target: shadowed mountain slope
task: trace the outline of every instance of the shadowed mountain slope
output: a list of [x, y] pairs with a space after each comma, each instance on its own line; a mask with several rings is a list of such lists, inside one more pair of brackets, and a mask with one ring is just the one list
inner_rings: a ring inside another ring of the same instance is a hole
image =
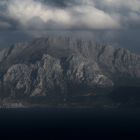
[[106, 89], [110, 89], [123, 86], [127, 87], [128, 86], [140, 87], [140, 56], [133, 53], [125, 49], [121, 48], [113, 48], [113, 46], [96, 44], [94, 41], [90, 40], [66, 37], [47, 37], [45, 38], [40, 38], [36, 39], [29, 43], [22, 44], [18, 43], [8, 48], [2, 49], [0, 52], [0, 98], [8, 97], [19, 98], [38, 97], [42, 97], [61, 98], [63, 99], [70, 95], [74, 96], [78, 94], [84, 95], [88, 95], [90, 93], [98, 94], [101, 88], [105, 93]]

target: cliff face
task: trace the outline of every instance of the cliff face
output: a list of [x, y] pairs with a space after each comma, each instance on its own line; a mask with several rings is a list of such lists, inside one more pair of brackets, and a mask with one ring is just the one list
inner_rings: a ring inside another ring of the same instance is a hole
[[113, 48], [112, 46], [102, 45], [95, 44], [93, 40], [88, 40], [76, 39], [68, 37], [49, 37], [45, 38], [36, 39], [28, 44], [17, 44], [9, 48], [6, 48], [0, 51], [0, 83], [1, 97], [11, 97], [16, 98], [33, 97], [40, 96], [63, 97], [66, 95], [80, 93], [96, 92], [96, 90], [101, 88], [104, 89], [115, 87], [124, 86], [140, 86], [140, 56], [132, 53], [125, 49], [121, 48]]

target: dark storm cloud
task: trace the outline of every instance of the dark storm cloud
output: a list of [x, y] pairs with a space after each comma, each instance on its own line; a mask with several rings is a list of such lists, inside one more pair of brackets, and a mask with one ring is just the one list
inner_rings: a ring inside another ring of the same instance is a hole
[[[106, 29], [116, 29], [120, 27], [120, 24], [118, 20], [108, 13], [101, 10], [96, 7], [94, 1], [86, 0], [80, 2], [76, 1], [64, 1], [60, 4], [59, 1], [53, 3], [56, 3], [54, 4], [48, 4], [51, 2], [47, 1], [44, 5], [44, 1], [32, 0], [23, 0], [25, 1], [19, 0], [9, 0], [11, 1], [7, 1], [6, 8], [6, 12], [8, 16], [18, 22], [22, 28], [27, 29], [31, 27], [34, 27], [34, 29], [40, 29], [40, 26], [43, 26], [44, 29], [51, 29], [49, 28], [56, 29]], [[58, 5], [59, 2], [60, 6], [62, 3], [66, 6], [62, 7], [53, 5]]]
[[25, 29], [31, 29], [31, 28], [35, 30], [38, 29], [93, 29], [91, 30], [98, 29], [100, 30], [109, 29], [129, 28], [136, 25], [140, 25], [140, 1], [138, 0], [127, 0], [127, 2], [126, 2], [119, 0], [64, 0], [23, 0], [6, 0], [4, 1], [0, 1], [0, 8], [3, 13], [12, 20], [16, 22], [16, 23], [20, 25], [18, 27]]
[[[136, 50], [140, 51], [139, 43], [140, 44], [139, 38], [140, 34], [140, 0], [127, 0], [127, 2], [123, 0], [0, 0], [0, 31], [4, 30], [14, 31], [18, 31], [17, 36], [23, 36], [20, 38], [35, 37], [44, 36], [48, 34], [52, 34], [47, 30], [53, 30], [53, 34], [65, 34], [76, 35], [80, 36], [81, 34], [85, 34], [93, 37], [97, 40], [108, 43], [116, 44], [116, 46], [123, 46], [135, 51]], [[9, 37], [6, 38], [6, 31], [4, 37], [9, 40]], [[1, 32], [0, 37], [3, 36]], [[9, 35], [7, 31], [7, 36]], [[14, 42], [16, 40], [13, 38]], [[0, 41], [1, 42], [5, 41]]]

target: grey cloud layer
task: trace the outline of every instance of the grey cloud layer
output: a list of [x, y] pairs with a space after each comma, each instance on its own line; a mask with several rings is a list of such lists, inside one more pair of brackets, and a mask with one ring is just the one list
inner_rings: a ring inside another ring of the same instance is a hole
[[[86, 29], [114, 29], [123, 28], [135, 24], [140, 24], [140, 1], [138, 0], [129, 0], [125, 1], [119, 0], [69, 0], [52, 0], [54, 1], [46, 0], [2, 0], [4, 1], [0, 1], [0, 7], [1, 13], [3, 12], [8, 17], [18, 23], [18, 28], [30, 29]], [[5, 27], [9, 28], [11, 23], [7, 23], [7, 21], [2, 21], [1, 14], [0, 15], [0, 28], [5, 28]], [[63, 5], [63, 7], [60, 6]]]
[[[62, 0], [63, 1], [57, 0], [52, 1], [48, 0], [2, 0], [4, 1], [0, 1], [0, 6], [1, 12], [5, 12], [6, 16], [13, 20], [15, 20], [18, 24], [18, 28], [31, 29], [86, 29], [115, 29], [122, 28], [125, 24], [125, 27], [130, 25], [133, 24], [140, 24], [140, 1], [138, 0], [129, 0], [125, 1], [119, 0], [68, 0], [70, 1]], [[6, 23], [6, 21], [1, 21], [1, 18], [0, 20], [0, 28], [10, 27], [10, 23]], [[63, 7], [59, 6], [57, 5], [63, 5]]]
[[49, 28], [55, 29], [53, 28], [66, 29], [76, 28], [87, 29], [100, 29], [115, 28], [119, 28], [119, 22], [109, 14], [95, 7], [94, 2], [89, 0], [88, 2], [82, 1], [77, 5], [69, 5], [70, 3], [66, 4], [70, 6], [62, 8], [51, 6], [46, 4], [45, 6], [41, 1], [29, 0], [23, 0], [25, 1], [19, 0], [11, 0], [8, 2], [7, 9], [7, 14], [14, 19], [18, 21], [21, 25], [23, 28], [33, 27], [37, 29], [41, 27], [42, 28]]
[[[84, 30], [84, 32], [77, 33], [78, 35], [84, 34], [86, 37], [85, 32], [90, 31], [89, 35], [93, 35], [96, 39], [100, 41], [102, 40], [106, 42], [116, 43], [119, 45], [124, 46], [133, 50], [140, 50], [139, 43], [140, 45], [139, 35], [140, 37], [140, 0], [0, 0], [0, 41], [0, 45], [6, 40], [13, 43], [13, 42], [22, 40], [22, 37], [26, 39], [30, 37], [39, 37], [48, 34], [48, 29], [52, 31], [53, 30], [60, 34], [60, 31], [62, 29], [68, 34], [66, 31], [71, 31], [72, 30], [72, 34], [77, 34], [73, 31], [77, 31], [78, 28], [78, 32]], [[15, 37], [17, 33], [18, 39], [16, 40], [15, 38], [11, 38], [11, 31], [13, 32]], [[58, 31], [54, 29], [58, 29]]]
[[[65, 29], [78, 28], [99, 29], [114, 28], [119, 28], [120, 26], [119, 22], [111, 15], [101, 10], [96, 7], [94, 1], [90, 0], [84, 0], [79, 3], [80, 4], [74, 5], [72, 3], [77, 1], [65, 2], [69, 6], [62, 8], [46, 4], [45, 5], [42, 1], [28, 0], [8, 0], [6, 1], [1, 1], [1, 10], [3, 7], [3, 11], [6, 12], [7, 16], [8, 16], [19, 23], [19, 25], [23, 27], [24, 28], [31, 28], [31, 27], [35, 29], [46, 28], [61, 28]], [[4, 24], [0, 24], [1, 28], [6, 26]], [[4, 10], [3, 6], [4, 7], [6, 8]]]

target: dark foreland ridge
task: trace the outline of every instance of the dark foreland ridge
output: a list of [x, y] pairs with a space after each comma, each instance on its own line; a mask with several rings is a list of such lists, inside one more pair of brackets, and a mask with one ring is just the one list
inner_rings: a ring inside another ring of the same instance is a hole
[[140, 83], [140, 56], [130, 52], [130, 51], [123, 48], [115, 48], [109, 45], [101, 45], [96, 43], [92, 40], [68, 37], [58, 37], [50, 37], [34, 39], [32, 42], [23, 44], [24, 43], [19, 43], [7, 48], [0, 50], [0, 90], [1, 106], [12, 106], [12, 102], [14, 101], [18, 102], [17, 106], [22, 106], [22, 103], [28, 106], [33, 104], [56, 105], [90, 106], [113, 106], [115, 103], [115, 106], [119, 105], [122, 103], [126, 105], [129, 104], [136, 106], [138, 106], [140, 97], [139, 93]]

